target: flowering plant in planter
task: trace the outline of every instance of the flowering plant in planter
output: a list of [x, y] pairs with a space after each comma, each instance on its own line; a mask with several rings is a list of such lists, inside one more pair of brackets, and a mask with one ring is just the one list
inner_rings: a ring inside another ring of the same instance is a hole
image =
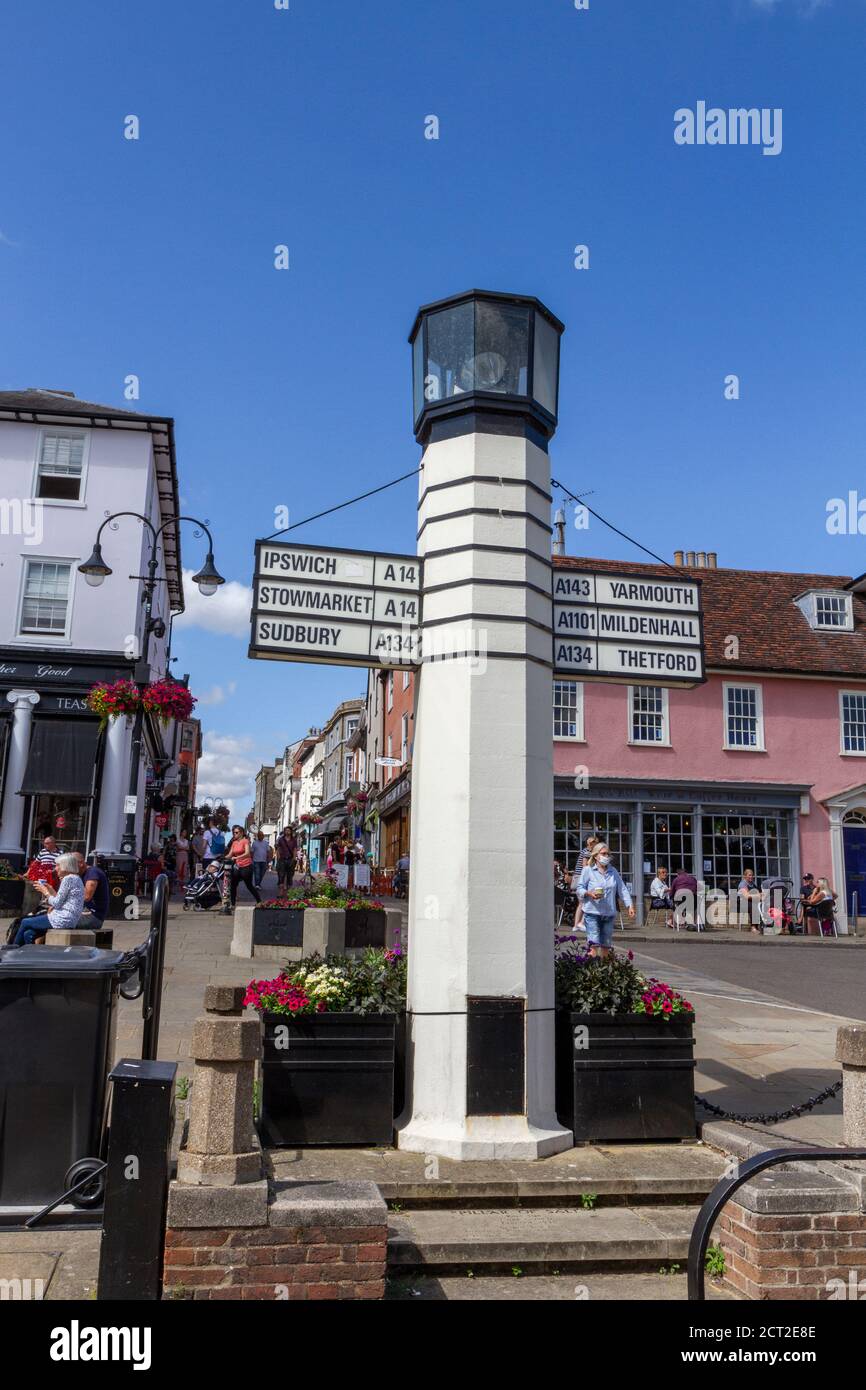
[[344, 904], [345, 910], [381, 911], [385, 910], [384, 904], [379, 899], [369, 899], [353, 896], [346, 899]]
[[142, 704], [147, 711], [157, 716], [163, 725], [167, 725], [171, 720], [184, 720], [191, 717], [196, 701], [186, 686], [169, 678], [165, 678], [147, 685], [142, 696]]
[[89, 709], [100, 717], [100, 729], [104, 730], [110, 720], [127, 715], [135, 715], [141, 703], [141, 695], [138, 688], [132, 680], [122, 678], [112, 683], [98, 683], [93, 686], [86, 697], [86, 702]]
[[250, 981], [244, 1003], [260, 1013], [273, 1013], [294, 1017], [320, 1013], [382, 1014], [401, 1011], [405, 1007], [406, 989], [406, 961], [401, 948], [397, 946], [389, 950], [370, 948], [359, 958], [311, 956], [294, 965], [286, 966], [276, 980]]
[[676, 1015], [694, 1015], [693, 1006], [669, 986], [643, 976], [634, 963], [633, 953], [629, 951], [625, 955], [612, 952], [606, 957], [593, 957], [580, 951], [564, 950], [557, 957], [555, 967], [555, 994], [557, 1007], [574, 1013], [641, 1014], [656, 1016], [666, 1020]]
[[296, 910], [311, 907], [315, 905], [313, 898], [307, 895], [298, 894], [293, 896], [281, 897], [262, 901], [256, 904], [254, 910], [264, 909], [275, 910]]

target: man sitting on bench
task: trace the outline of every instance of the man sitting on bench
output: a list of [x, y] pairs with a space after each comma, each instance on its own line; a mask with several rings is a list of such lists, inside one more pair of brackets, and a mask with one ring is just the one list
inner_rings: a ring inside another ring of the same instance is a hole
[[93, 861], [89, 866], [83, 856], [79, 852], [76, 856], [84, 888], [84, 910], [78, 925], [81, 930], [97, 930], [102, 927], [105, 919], [108, 915], [110, 899], [108, 879], [95, 854], [90, 857]]

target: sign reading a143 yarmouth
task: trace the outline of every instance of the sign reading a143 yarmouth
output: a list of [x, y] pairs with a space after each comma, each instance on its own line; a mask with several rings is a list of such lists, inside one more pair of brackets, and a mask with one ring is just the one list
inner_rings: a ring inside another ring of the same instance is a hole
[[553, 579], [554, 673], [642, 684], [693, 686], [705, 680], [701, 586], [693, 580], [642, 572], [600, 572], [556, 568]]
[[412, 667], [417, 664], [420, 648], [421, 583], [422, 561], [416, 556], [347, 550], [339, 548], [257, 541], [254, 579], [250, 657], [370, 667]]

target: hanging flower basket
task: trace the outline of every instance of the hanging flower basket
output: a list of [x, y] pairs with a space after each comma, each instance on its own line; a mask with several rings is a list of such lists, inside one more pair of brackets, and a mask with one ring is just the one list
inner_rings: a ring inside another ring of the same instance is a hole
[[314, 813], [303, 813], [300, 817], [300, 822], [302, 825], [309, 826], [316, 825], [321, 823], [322, 817]]
[[354, 798], [356, 805], [363, 808], [367, 803], [369, 799], [369, 794], [364, 791], [359, 791]]
[[109, 721], [118, 717], [134, 715], [138, 711], [142, 698], [137, 686], [130, 679], [122, 678], [110, 684], [100, 683], [93, 686], [86, 697], [86, 702], [89, 709], [100, 717], [100, 730], [105, 729]]
[[146, 686], [142, 696], [142, 703], [145, 710], [157, 716], [164, 727], [173, 720], [181, 721], [191, 717], [196, 701], [186, 686], [169, 679], [163, 679]]

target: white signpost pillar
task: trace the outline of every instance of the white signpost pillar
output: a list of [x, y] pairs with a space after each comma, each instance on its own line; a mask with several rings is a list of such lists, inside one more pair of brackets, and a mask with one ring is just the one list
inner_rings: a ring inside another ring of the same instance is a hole
[[533, 299], [475, 293], [422, 309], [413, 331], [416, 433], [424, 448], [419, 504], [419, 554], [424, 557], [422, 651], [415, 725], [409, 919], [409, 1098], [397, 1139], [401, 1149], [465, 1159], [536, 1158], [569, 1147], [573, 1136], [558, 1123], [554, 1105], [552, 662], [550, 470], [546, 444], [556, 424], [559, 337], [563, 326]]

